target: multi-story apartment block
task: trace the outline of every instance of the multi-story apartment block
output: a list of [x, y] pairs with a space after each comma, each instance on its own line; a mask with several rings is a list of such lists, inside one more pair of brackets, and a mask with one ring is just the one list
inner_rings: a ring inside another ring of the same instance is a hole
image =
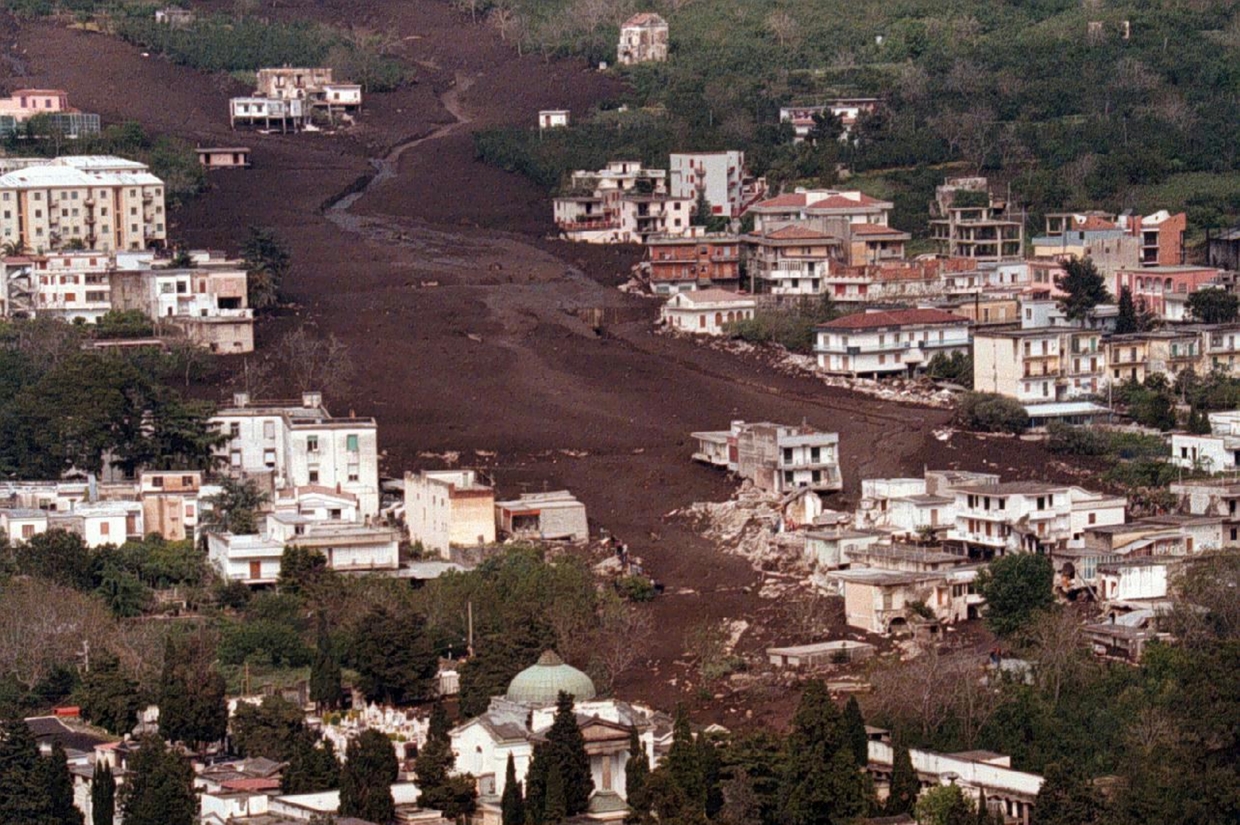
[[849, 266], [860, 266], [891, 261], [903, 261], [905, 256], [905, 245], [911, 238], [910, 234], [885, 225], [862, 223], [854, 223], [838, 221], [827, 221], [832, 230], [841, 240], [840, 250], [842, 262]]
[[168, 540], [177, 541], [194, 537], [200, 516], [199, 498], [202, 487], [202, 473], [198, 471], [147, 471], [140, 474], [138, 485], [144, 533], [158, 533]]
[[895, 374], [909, 374], [923, 368], [937, 354], [968, 353], [970, 348], [969, 320], [937, 309], [889, 310], [875, 310], [845, 316], [817, 327], [815, 349], [819, 368], [833, 374], [877, 376]]
[[697, 153], [672, 153], [669, 160], [669, 187], [672, 197], [697, 199], [703, 194], [709, 203], [713, 215], [738, 219], [753, 199], [764, 191], [764, 187], [753, 182], [747, 186], [744, 151], [728, 151]]
[[690, 231], [696, 198], [675, 198], [668, 193], [666, 170], [645, 168], [636, 161], [613, 161], [604, 169], [596, 172], [578, 171], [572, 173], [571, 192], [553, 199], [553, 215], [564, 239], [593, 243], [644, 243], [652, 236], [685, 234]]
[[767, 293], [777, 295], [815, 295], [823, 292], [824, 280], [831, 268], [840, 240], [823, 231], [804, 224], [786, 224], [778, 228], [759, 231], [743, 236], [750, 285], [755, 293]]
[[405, 474], [405, 520], [411, 542], [420, 542], [426, 549], [447, 557], [452, 546], [469, 547], [490, 544], [496, 541], [495, 498], [494, 489], [480, 482], [475, 470], [442, 470]]
[[0, 176], [0, 242], [16, 244], [37, 253], [58, 249], [78, 241], [87, 248], [100, 251], [137, 250], [163, 247], [167, 239], [164, 184], [141, 164], [116, 158], [88, 156], [65, 156], [36, 165], [26, 165]]
[[646, 239], [650, 288], [655, 294], [665, 294], [702, 288], [716, 287], [726, 289], [736, 289], [739, 285], [740, 257], [740, 239], [735, 235], [724, 233], [709, 234], [695, 231], [701, 227], [693, 227], [691, 231], [682, 236], [651, 236]]
[[262, 533], [245, 535], [210, 532], [206, 534], [209, 560], [227, 581], [238, 581], [252, 586], [271, 585], [277, 582], [283, 554], [287, 546], [295, 546], [319, 552], [325, 557], [328, 569], [343, 573], [393, 573], [399, 568], [400, 531], [392, 528], [309, 519], [297, 516], [274, 514], [267, 517]]
[[285, 132], [291, 129], [297, 131], [305, 126], [310, 114], [310, 105], [305, 101], [298, 98], [289, 99], [274, 97], [252, 96], [244, 96], [230, 99], [230, 127], [236, 129], [239, 125], [270, 130], [273, 124]]
[[757, 423], [742, 425], [737, 435], [738, 472], [742, 477], [751, 479], [758, 488], [778, 493], [783, 493], [806, 488], [816, 491], [830, 491], [843, 489], [839, 463], [839, 438], [837, 433], [825, 433], [810, 427]]
[[997, 393], [1015, 398], [1023, 403], [1042, 403], [1075, 399], [1097, 393], [1105, 386], [1107, 373], [1106, 348], [1102, 346], [1102, 336], [1098, 331], [1067, 328], [1046, 327], [1018, 330], [977, 330], [973, 337], [974, 386], [977, 391]]
[[1219, 478], [1215, 479], [1195, 479], [1172, 483], [1169, 487], [1170, 492], [1178, 498], [1178, 511], [1196, 516], [1222, 517], [1222, 547], [1227, 548], [1240, 547], [1240, 483], [1232, 479]]
[[647, 12], [635, 14], [621, 25], [617, 53], [617, 61], [619, 65], [626, 66], [644, 62], [661, 62], [667, 60], [669, 37], [669, 27], [666, 21], [658, 14]]
[[948, 178], [943, 186], [937, 187], [935, 201], [931, 203], [930, 228], [942, 254], [952, 257], [962, 257], [980, 261], [1003, 261], [1023, 258], [1024, 234], [1024, 221], [1011, 219], [1007, 213], [1007, 204], [991, 196], [986, 178]]
[[321, 96], [326, 87], [333, 84], [333, 70], [328, 67], [283, 67], [259, 69], [256, 76], [256, 94], [263, 97], [289, 100], [296, 99], [311, 100]]
[[1230, 374], [1237, 374], [1237, 361], [1240, 356], [1240, 324], [1226, 324], [1199, 327], [1202, 340], [1201, 372], [1220, 371]]
[[948, 532], [948, 540], [962, 545], [972, 554], [988, 557], [1013, 552], [1034, 552], [1080, 545], [1086, 528], [1124, 523], [1127, 499], [1092, 492], [1078, 487], [1037, 482], [1001, 482], [959, 487], [954, 490], [956, 517], [955, 528]]
[[842, 489], [842, 478], [839, 467], [839, 439], [837, 433], [825, 433], [805, 425], [797, 426], [750, 422], [732, 421], [729, 431], [692, 432], [691, 437], [699, 443], [693, 459], [724, 468], [752, 481], [760, 489], [781, 493], [799, 490], [829, 491]]
[[271, 490], [317, 485], [349, 493], [357, 497], [361, 515], [368, 520], [378, 514], [379, 494], [376, 423], [372, 418], [335, 418], [324, 408], [320, 393], [306, 392], [300, 401], [251, 401], [246, 393], [235, 394], [233, 406], [221, 409], [210, 420], [229, 439], [220, 452], [226, 471], [238, 476], [257, 478]]
[[207, 259], [191, 269], [147, 269], [134, 271], [118, 269], [111, 273], [111, 307], [117, 310], [138, 310], [161, 323], [170, 324], [183, 331], [191, 341], [213, 352], [224, 354], [239, 354], [253, 351], [253, 311], [247, 307], [247, 272], [237, 266], [239, 262]]
[[47, 132], [65, 138], [74, 139], [83, 135], [98, 134], [100, 130], [100, 118], [98, 114], [84, 113], [75, 108], [69, 106], [67, 93], [63, 90], [49, 89], [23, 89], [13, 92], [8, 98], [0, 98], [0, 136], [27, 136], [25, 131], [33, 118], [44, 120]]

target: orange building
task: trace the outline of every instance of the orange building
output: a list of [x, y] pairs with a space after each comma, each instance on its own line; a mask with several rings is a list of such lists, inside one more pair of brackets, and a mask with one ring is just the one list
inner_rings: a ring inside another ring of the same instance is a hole
[[725, 233], [715, 233], [685, 237], [653, 236], [646, 241], [651, 287], [654, 292], [662, 294], [680, 291], [686, 287], [718, 287], [734, 289], [738, 286], [740, 273], [740, 242], [737, 236]]

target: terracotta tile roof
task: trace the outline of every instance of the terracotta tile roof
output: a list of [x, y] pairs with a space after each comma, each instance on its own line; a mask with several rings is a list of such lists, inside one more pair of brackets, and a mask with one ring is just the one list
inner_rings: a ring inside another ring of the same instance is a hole
[[761, 201], [751, 208], [774, 208], [803, 207], [806, 203], [806, 195], [803, 193], [795, 193], [793, 194], [783, 194], [767, 200]]
[[861, 329], [896, 326], [938, 324], [967, 324], [969, 319], [937, 309], [913, 309], [902, 310], [866, 312], [849, 315], [821, 325], [821, 329], [857, 330]]
[[247, 778], [228, 780], [220, 784], [224, 789], [235, 791], [257, 791], [278, 790], [281, 786], [281, 779], [273, 777]]
[[799, 239], [814, 240], [833, 239], [833, 236], [811, 228], [793, 224], [791, 224], [772, 231], [765, 232], [762, 237], [777, 240], [795, 240]]
[[630, 27], [652, 25], [661, 25], [666, 23], [661, 16], [650, 12], [635, 14], [624, 23], [623, 27]]
[[1116, 223], [1095, 215], [1088, 215], [1085, 220], [1075, 225], [1076, 229], [1084, 231], [1099, 230], [1113, 230], [1119, 228]]
[[857, 192], [855, 198], [841, 195], [834, 195], [807, 205], [811, 209], [838, 209], [855, 208], [861, 206], [874, 206], [884, 202]]
[[866, 223], [860, 224], [852, 224], [849, 230], [855, 235], [902, 235], [906, 233], [892, 227]]

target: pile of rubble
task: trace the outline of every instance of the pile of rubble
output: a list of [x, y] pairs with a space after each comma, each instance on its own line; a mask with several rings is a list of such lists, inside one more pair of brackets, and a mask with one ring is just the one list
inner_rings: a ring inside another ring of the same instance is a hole
[[[889, 401], [918, 404], [943, 409], [953, 408], [958, 391], [945, 388], [926, 378], [886, 378], [880, 380], [829, 375], [820, 370], [814, 357], [790, 352], [778, 345], [757, 345], [743, 341], [724, 338], [712, 338], [701, 342], [710, 348], [738, 355], [760, 355], [768, 364], [781, 373], [800, 377], [809, 376], [817, 378], [826, 386], [841, 388]], [[700, 342], [703, 336], [695, 336]]]
[[780, 495], [760, 490], [746, 480], [732, 499], [724, 502], [697, 502], [667, 514], [693, 520], [697, 531], [724, 551], [749, 559], [756, 571], [805, 571], [804, 535], [780, 532], [781, 516]]

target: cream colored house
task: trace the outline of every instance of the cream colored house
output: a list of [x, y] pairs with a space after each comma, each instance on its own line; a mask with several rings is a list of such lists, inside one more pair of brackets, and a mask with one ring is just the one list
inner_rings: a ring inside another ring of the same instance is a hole
[[496, 541], [495, 497], [493, 488], [481, 483], [474, 470], [441, 470], [405, 474], [405, 518], [410, 542], [417, 542], [446, 558], [452, 546], [464, 547], [491, 544]]
[[670, 297], [661, 311], [661, 319], [670, 329], [697, 334], [720, 335], [724, 333], [726, 325], [734, 322], [753, 318], [757, 304], [752, 296], [712, 288], [678, 293]]

